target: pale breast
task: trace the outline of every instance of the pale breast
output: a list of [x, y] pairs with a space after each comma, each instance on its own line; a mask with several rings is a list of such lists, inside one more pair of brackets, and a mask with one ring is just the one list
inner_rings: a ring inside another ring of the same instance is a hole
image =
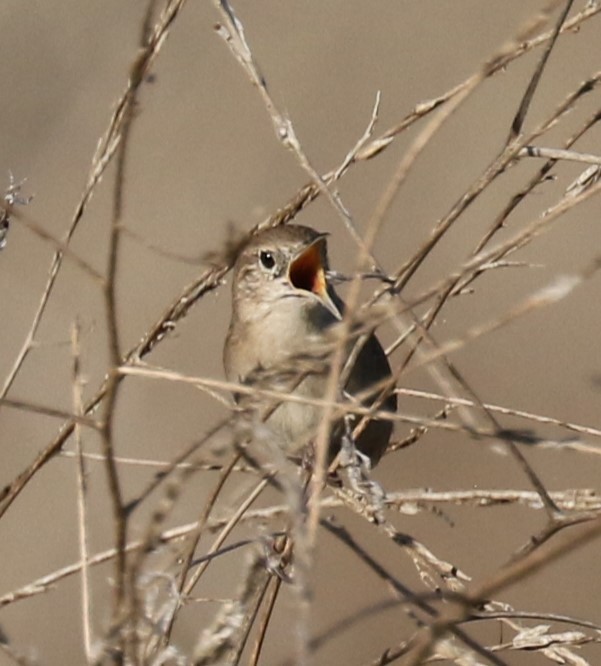
[[[303, 379], [299, 385], [291, 391], [295, 399], [282, 401], [268, 418], [267, 423], [274, 432], [275, 436], [281, 438], [280, 446], [290, 452], [296, 452], [308, 443], [314, 436], [323, 412], [323, 407], [311, 404], [311, 400], [322, 400], [324, 395], [327, 374], [323, 373], [317, 376], [309, 376]], [[310, 402], [301, 402], [304, 397]]]

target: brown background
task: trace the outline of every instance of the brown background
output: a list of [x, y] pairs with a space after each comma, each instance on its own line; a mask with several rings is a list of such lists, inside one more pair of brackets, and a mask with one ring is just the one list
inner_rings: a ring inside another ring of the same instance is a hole
[[[379, 132], [398, 121], [420, 101], [436, 96], [470, 75], [540, 7], [541, 2], [518, 0], [407, 0], [296, 2], [238, 0], [235, 5], [277, 104], [289, 114], [302, 144], [317, 170], [324, 173], [338, 164], [366, 127], [377, 90], [383, 92]], [[230, 222], [246, 230], [283, 204], [307, 179], [292, 155], [279, 145], [259, 96], [212, 28], [219, 17], [210, 2], [191, 2], [175, 24], [154, 69], [157, 78], [143, 88], [128, 161], [125, 224], [155, 246], [193, 258], [220, 247]], [[84, 185], [94, 151], [124, 84], [136, 48], [145, 1], [4, 0], [0, 6], [2, 106], [0, 116], [0, 174], [7, 184], [10, 169], [35, 198], [25, 212], [58, 237], [64, 233]], [[526, 317], [462, 349], [453, 359], [483, 400], [600, 427], [599, 280], [592, 279], [560, 304]], [[501, 149], [513, 116], [540, 52], [535, 50], [484, 84], [447, 124], [420, 158], [388, 217], [376, 245], [377, 258], [391, 272], [408, 258], [434, 225]], [[45, 467], [0, 522], [0, 592], [8, 591], [77, 559], [74, 459], [58, 458]], [[38, 335], [39, 347], [30, 355], [10, 395], [71, 410], [69, 329], [77, 316], [83, 325], [83, 360], [91, 396], [106, 368], [104, 317], [99, 286], [66, 261]], [[441, 342], [499, 314], [558, 275], [582, 269], [601, 248], [599, 200], [593, 200], [568, 215], [517, 257], [539, 267], [492, 272], [477, 283], [476, 294], [453, 300], [433, 331]], [[167, 460], [218, 419], [224, 408], [193, 388], [134, 379], [127, 381], [120, 400], [116, 442], [119, 455]], [[389, 490], [425, 487], [450, 489], [530, 487], [512, 459], [464, 436], [432, 432], [415, 447], [389, 457], [374, 475]], [[393, 518], [396, 524], [477, 579], [493, 571], [542, 524], [543, 514], [527, 509], [450, 509], [454, 527], [428, 512]], [[39, 302], [53, 250], [15, 222], [0, 258], [0, 378], [10, 370]], [[45, 664], [82, 663], [78, 581], [72, 578], [48, 594], [15, 604], [0, 613], [0, 623], [14, 646], [37, 654]], [[119, 270], [119, 311], [124, 348], [130, 348], [199, 269], [199, 262], [172, 261], [125, 238]], [[520, 609], [571, 614], [601, 622], [599, 544], [592, 544], [501, 596]], [[318, 547], [313, 631], [316, 635], [346, 613], [390, 596], [384, 585], [329, 537], [323, 534]], [[229, 315], [229, 287], [206, 297], [149, 360], [186, 373], [221, 378], [221, 347]], [[408, 288], [413, 294], [461, 262], [513, 192], [540, 165], [530, 160], [503, 176], [465, 215]], [[575, 34], [563, 37], [553, 54], [526, 125], [531, 128], [600, 64], [601, 48], [598, 18]], [[411, 623], [396, 609], [371, 617], [329, 642], [316, 656], [316, 664], [362, 664], [409, 635]], [[0, 483], [10, 481], [56, 433], [58, 420], [2, 408], [0, 412]], [[376, 159], [353, 169], [340, 185], [342, 199], [362, 229], [416, 128]], [[599, 458], [538, 449], [527, 453], [549, 489], [599, 488]], [[100, 270], [104, 271], [114, 173], [111, 168], [97, 190], [72, 247]], [[318, 200], [297, 221], [330, 231], [331, 264], [342, 270], [352, 267], [354, 249], [331, 207]], [[94, 552], [112, 545], [112, 530], [103, 469], [92, 462], [90, 478], [93, 513], [91, 541]], [[513, 230], [556, 201], [584, 166], [569, 163], [557, 169], [557, 179], [539, 188], [511, 220]], [[340, 516], [399, 577], [419, 590], [418, 574], [396, 549], [345, 512]], [[285, 589], [277, 619], [269, 635], [265, 664], [277, 663], [291, 652], [285, 623], [295, 595]], [[218, 606], [207, 604], [187, 609], [174, 639], [187, 652]], [[241, 557], [222, 560], [200, 596], [227, 596], [237, 588]], [[542, 141], [555, 146], [600, 105], [596, 91]], [[214, 476], [207, 475], [186, 490], [172, 523], [192, 521]], [[98, 636], [108, 621], [108, 567], [97, 570], [93, 617]], [[125, 466], [122, 473], [127, 497], [133, 497], [153, 472]], [[599, 153], [599, 131], [592, 131], [577, 147], [584, 152]], [[435, 388], [420, 372], [406, 376], [406, 386]], [[541, 656], [508, 655], [510, 663], [544, 664]], [[431, 407], [406, 401], [406, 411], [431, 413]], [[143, 530], [147, 513], [140, 511], [131, 536]], [[241, 478], [231, 497], [240, 497], [250, 481]], [[535, 427], [537, 433], [563, 437], [567, 434]], [[482, 635], [492, 642], [504, 639], [492, 631]], [[86, 443], [93, 450], [99, 442], [89, 434]], [[594, 664], [600, 652], [587, 648]]]

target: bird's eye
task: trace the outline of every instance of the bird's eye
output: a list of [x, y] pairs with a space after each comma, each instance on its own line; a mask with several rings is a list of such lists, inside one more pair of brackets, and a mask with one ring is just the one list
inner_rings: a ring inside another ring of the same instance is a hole
[[261, 265], [265, 268], [271, 271], [275, 267], [276, 261], [274, 256], [272, 252], [268, 251], [261, 251], [259, 257]]

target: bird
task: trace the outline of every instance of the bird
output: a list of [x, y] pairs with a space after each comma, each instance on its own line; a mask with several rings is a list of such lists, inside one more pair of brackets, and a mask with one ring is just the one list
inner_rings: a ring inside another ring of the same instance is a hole
[[[326, 234], [307, 226], [289, 224], [267, 229], [252, 235], [239, 251], [235, 261], [232, 288], [232, 312], [223, 352], [225, 374], [229, 381], [292, 394], [296, 397], [316, 401], [324, 399], [333, 345], [333, 332], [344, 316], [344, 304], [330, 282]], [[351, 396], [362, 394], [363, 406], [370, 406], [381, 394], [383, 385], [387, 383], [385, 396], [376, 407], [394, 413], [397, 409], [396, 395], [393, 390], [390, 364], [380, 343], [372, 331], [364, 340], [345, 379], [344, 391]], [[314, 438], [323, 413], [323, 405], [283, 400], [263, 412], [263, 419], [281, 448], [289, 454], [305, 448]], [[355, 441], [357, 450], [369, 458], [372, 467], [376, 465], [387, 448], [393, 428], [391, 420], [375, 418], [368, 422]], [[341, 448], [342, 437], [349, 430], [341, 419], [332, 426], [328, 451], [328, 463], [332, 462]], [[350, 357], [357, 338], [348, 341], [345, 349], [346, 361]], [[356, 415], [350, 423], [353, 427], [359, 422]], [[239, 393], [236, 399], [244, 401]]]

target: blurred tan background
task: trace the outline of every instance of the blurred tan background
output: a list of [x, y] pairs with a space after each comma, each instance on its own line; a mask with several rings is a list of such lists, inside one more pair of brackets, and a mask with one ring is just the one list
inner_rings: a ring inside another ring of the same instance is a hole
[[[259, 96], [212, 28], [219, 16], [210, 2], [189, 2], [157, 60], [154, 80], [144, 86], [132, 134], [126, 181], [125, 224], [151, 244], [198, 261], [173, 261], [126, 237], [119, 267], [119, 311], [124, 347], [130, 348], [200, 269], [200, 256], [221, 246], [229, 223], [246, 230], [286, 202], [307, 179], [292, 155], [279, 145]], [[291, 2], [239, 0], [234, 4], [276, 103], [289, 114], [305, 151], [321, 174], [338, 165], [366, 127], [378, 89], [383, 94], [377, 134], [397, 122], [419, 102], [442, 93], [475, 72], [542, 4], [533, 0], [464, 0]], [[136, 48], [146, 1], [4, 0], [0, 6], [2, 106], [0, 117], [0, 185], [8, 183], [9, 169], [34, 199], [25, 212], [59, 238], [66, 230], [86, 180], [94, 150], [124, 85]], [[466, 347], [452, 358], [483, 400], [600, 428], [599, 281], [594, 278], [556, 306], [534, 313]], [[374, 251], [387, 270], [394, 272], [499, 151], [540, 52], [535, 50], [483, 85], [439, 133], [417, 163], [386, 221]], [[45, 466], [0, 522], [0, 594], [78, 559], [74, 459], [60, 457]], [[102, 301], [98, 286], [66, 261], [38, 335], [39, 346], [29, 357], [9, 395], [71, 410], [70, 329], [76, 317], [80, 319], [87, 395], [93, 395], [107, 362]], [[452, 300], [433, 332], [442, 342], [502, 312], [558, 275], [579, 271], [601, 250], [600, 203], [595, 198], [555, 224], [553, 229], [515, 257], [537, 268], [496, 271], [477, 281], [475, 294]], [[168, 460], [226, 413], [212, 399], [189, 387], [130, 379], [121, 394], [116, 442], [119, 455]], [[387, 490], [412, 489], [530, 488], [513, 460], [466, 436], [431, 432], [416, 446], [389, 457], [374, 474]], [[393, 517], [395, 524], [477, 579], [495, 569], [543, 523], [542, 513], [523, 508], [447, 509], [454, 526], [433, 514]], [[71, 578], [49, 593], [9, 606], [0, 612], [0, 625], [14, 646], [48, 664], [83, 664], [78, 580]], [[0, 379], [10, 372], [45, 286], [53, 249], [14, 222], [0, 257]], [[501, 597], [521, 609], [570, 614], [601, 622], [600, 544], [593, 543]], [[185, 373], [222, 378], [221, 347], [229, 317], [229, 284], [203, 299], [149, 360]], [[349, 612], [390, 597], [384, 585], [325, 534], [318, 545], [314, 635], [335, 622], [341, 607]], [[416, 293], [460, 263], [515, 190], [541, 164], [532, 159], [501, 177], [463, 217], [420, 272], [407, 292]], [[562, 37], [550, 61], [526, 124], [531, 129], [601, 63], [598, 17], [573, 34]], [[409, 635], [412, 624], [398, 608], [371, 617], [330, 642], [315, 655], [317, 664], [363, 664]], [[60, 421], [0, 407], [0, 481], [7, 484], [53, 436]], [[414, 127], [378, 158], [354, 168], [340, 184], [341, 197], [361, 230], [415, 132]], [[539, 449], [525, 452], [550, 489], [599, 488], [600, 458]], [[72, 247], [102, 272], [105, 268], [114, 174], [112, 167], [97, 189]], [[331, 232], [331, 263], [339, 271], [352, 268], [355, 249], [332, 209], [320, 199], [296, 220]], [[567, 163], [556, 170], [557, 179], [538, 188], [510, 221], [510, 232], [556, 201], [585, 166]], [[93, 551], [113, 545], [104, 471], [98, 463], [90, 463]], [[392, 545], [347, 514], [341, 514], [403, 581], [419, 590], [419, 576]], [[173, 638], [188, 652], [217, 604], [187, 608]], [[593, 91], [542, 143], [557, 146], [599, 106], [599, 93]], [[270, 632], [264, 663], [274, 664], [291, 655], [284, 609]], [[110, 567], [95, 571], [94, 618], [98, 632], [108, 623]], [[194, 520], [211, 476], [186, 489], [172, 524]], [[198, 596], [224, 595], [219, 576], [237, 582], [238, 556], [219, 562], [210, 584]], [[134, 497], [154, 471], [124, 466], [125, 496]], [[581, 152], [601, 153], [598, 128], [576, 146]], [[436, 389], [424, 374], [407, 375], [407, 386]], [[509, 664], [548, 663], [538, 656], [508, 655]], [[533, 428], [538, 435], [568, 436], [553, 429]], [[287, 589], [280, 601], [285, 610], [294, 600]], [[98, 439], [88, 434], [85, 444], [96, 451]], [[598, 648], [588, 648], [592, 663], [599, 662]], [[131, 536], [145, 526], [143, 510]], [[401, 407], [416, 413], [419, 406], [408, 401]], [[382, 337], [390, 343], [393, 331], [382, 330]]]

